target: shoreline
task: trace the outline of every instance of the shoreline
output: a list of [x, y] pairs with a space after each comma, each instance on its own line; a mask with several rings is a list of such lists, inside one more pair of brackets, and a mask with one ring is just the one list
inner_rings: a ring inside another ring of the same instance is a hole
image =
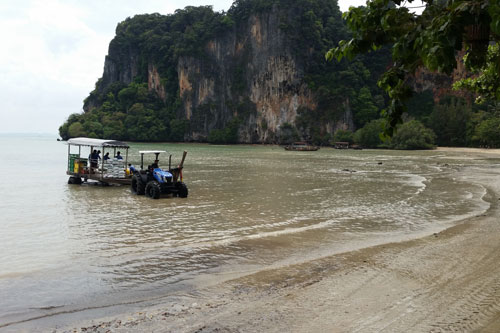
[[458, 153], [480, 154], [489, 156], [490, 155], [498, 155], [499, 159], [500, 157], [500, 149], [496, 148], [479, 148], [457, 147], [438, 147], [437, 146], [436, 151], [442, 151]]
[[[362, 332], [385, 331], [389, 332], [468, 331], [500, 332], [500, 241], [500, 180], [491, 178], [490, 174], [473, 175], [471, 170], [457, 172], [465, 179], [471, 179], [487, 188], [487, 200], [492, 206], [483, 214], [465, 219], [458, 224], [433, 235], [401, 242], [383, 244], [278, 268], [267, 269], [248, 275], [196, 290], [189, 294], [165, 296], [158, 304], [144, 307], [141, 311], [106, 317], [96, 316], [94, 320], [76, 320], [68, 326], [46, 330], [52, 332], [254, 332], [321, 332], [325, 331], [344, 332]], [[437, 150], [469, 154], [473, 157], [500, 155], [500, 150], [460, 148], [441, 148]]]

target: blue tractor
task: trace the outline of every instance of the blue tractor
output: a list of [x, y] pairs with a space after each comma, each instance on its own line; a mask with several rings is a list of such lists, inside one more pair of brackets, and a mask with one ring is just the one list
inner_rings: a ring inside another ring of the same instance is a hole
[[[185, 199], [188, 195], [188, 189], [183, 180], [182, 173], [183, 165], [187, 152], [184, 151], [182, 159], [179, 165], [173, 169], [171, 166], [171, 154], [169, 157], [169, 166], [168, 171], [160, 168], [158, 165], [160, 153], [167, 153], [164, 151], [140, 151], [141, 157], [141, 163], [140, 170], [130, 165], [130, 170], [133, 174], [131, 182], [131, 192], [138, 195], [146, 195], [154, 199], [158, 199], [163, 194], [171, 194]], [[155, 161], [144, 169], [144, 154], [155, 154]]]

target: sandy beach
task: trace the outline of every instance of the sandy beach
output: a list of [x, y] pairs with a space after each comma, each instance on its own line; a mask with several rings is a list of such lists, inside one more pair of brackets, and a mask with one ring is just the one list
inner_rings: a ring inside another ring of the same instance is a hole
[[[96, 317], [90, 321], [76, 321], [65, 327], [51, 328], [55, 332], [449, 332], [500, 332], [500, 181], [498, 169], [476, 171], [465, 167], [457, 171], [457, 176], [483, 185], [488, 190], [485, 199], [492, 205], [485, 213], [462, 221], [458, 225], [423, 238], [397, 243], [390, 243], [293, 265], [267, 270], [205, 286], [187, 295], [176, 295], [162, 299], [159, 303], [136, 312], [110, 317]], [[500, 158], [500, 150], [438, 148], [482, 158]]]

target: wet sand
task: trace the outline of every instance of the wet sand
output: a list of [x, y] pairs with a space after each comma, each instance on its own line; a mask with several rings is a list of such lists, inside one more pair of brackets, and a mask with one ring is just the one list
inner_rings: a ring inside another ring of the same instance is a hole
[[[49, 331], [64, 332], [360, 332], [474, 332], [500, 332], [500, 178], [497, 170], [479, 172], [464, 168], [456, 171], [458, 176], [482, 184], [489, 191], [484, 199], [491, 203], [490, 209], [484, 214], [464, 220], [458, 225], [427, 237], [399, 243], [392, 243], [327, 257], [304, 263], [263, 271], [201, 288], [188, 295], [176, 295], [162, 299], [158, 304], [133, 313], [104, 318], [97, 316], [91, 321], [76, 321], [66, 327]], [[500, 150], [440, 148], [477, 157], [500, 158]]]

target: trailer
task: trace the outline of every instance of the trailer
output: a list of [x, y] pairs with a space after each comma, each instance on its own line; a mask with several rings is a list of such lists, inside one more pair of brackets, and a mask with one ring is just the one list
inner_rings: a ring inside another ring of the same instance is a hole
[[[81, 137], [69, 139], [67, 142], [68, 148], [68, 158], [67, 175], [69, 175], [68, 184], [80, 184], [89, 180], [95, 181], [102, 184], [115, 184], [130, 185], [132, 181], [132, 174], [128, 166], [128, 153], [129, 145], [124, 142], [113, 140], [107, 140]], [[126, 152], [123, 157], [122, 151]], [[104, 157], [110, 155], [109, 159]]]

